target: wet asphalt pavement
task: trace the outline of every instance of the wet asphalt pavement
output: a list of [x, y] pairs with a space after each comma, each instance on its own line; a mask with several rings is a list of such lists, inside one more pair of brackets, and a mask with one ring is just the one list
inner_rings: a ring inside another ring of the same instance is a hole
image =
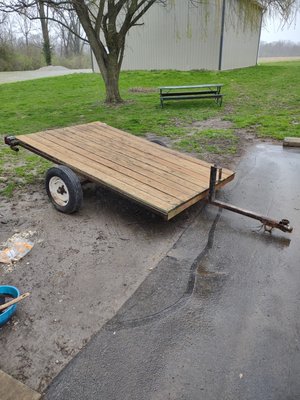
[[300, 355], [299, 351], [300, 279], [300, 151], [262, 144], [252, 149], [240, 164], [235, 182], [229, 185], [218, 194], [218, 199], [279, 219], [288, 217], [295, 230], [289, 235], [276, 230], [271, 235], [258, 230], [257, 221], [209, 206], [204, 207], [198, 218], [186, 230], [176, 244], [146, 279], [113, 319], [96, 334], [88, 344], [57, 377], [49, 387], [45, 396], [47, 400], [99, 399], [104, 400], [217, 400], [295, 400], [300, 398]]

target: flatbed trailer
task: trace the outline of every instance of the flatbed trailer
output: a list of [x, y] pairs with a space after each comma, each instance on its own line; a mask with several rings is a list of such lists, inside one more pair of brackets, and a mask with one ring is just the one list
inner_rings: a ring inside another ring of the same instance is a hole
[[[55, 163], [66, 166], [78, 174], [102, 185], [126, 197], [139, 203], [168, 220], [208, 195], [210, 171], [211, 164], [140, 138], [100, 122], [86, 124], [16, 136], [15, 143]], [[217, 184], [217, 189], [233, 179], [235, 173], [223, 168], [222, 178]]]
[[5, 137], [5, 143], [16, 151], [19, 145], [59, 165], [51, 168], [46, 173], [46, 189], [49, 197], [56, 208], [60, 211], [67, 213], [72, 213], [80, 208], [82, 201], [82, 192], [81, 183], [78, 175], [97, 183], [144, 206], [165, 219], [169, 220], [189, 207], [201, 200], [206, 199], [210, 204], [236, 212], [261, 221], [264, 227], [270, 229], [277, 228], [285, 232], [292, 232], [289, 221], [285, 219], [278, 221], [215, 200], [215, 192], [233, 179], [235, 174], [232, 170], [220, 168], [201, 160], [130, 134], [100, 122], [95, 122], [86, 124], [22, 135]]

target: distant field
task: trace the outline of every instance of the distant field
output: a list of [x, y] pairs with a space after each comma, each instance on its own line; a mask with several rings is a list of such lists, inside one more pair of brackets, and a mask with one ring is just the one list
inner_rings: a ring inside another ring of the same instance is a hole
[[258, 62], [261, 63], [273, 63], [277, 62], [292, 61], [300, 61], [300, 56], [296, 57], [259, 57]]
[[[104, 86], [99, 74], [78, 74], [5, 84], [0, 85], [0, 194], [11, 195], [15, 188], [33, 182], [42, 177], [49, 163], [38, 157], [23, 150], [16, 154], [3, 144], [4, 134], [14, 134], [29, 133], [52, 128], [90, 122], [98, 120], [113, 126], [140, 136], [154, 135], [162, 137], [174, 148], [191, 152], [208, 161], [217, 162], [224, 166], [228, 166], [254, 138], [269, 138], [281, 140], [286, 136], [300, 136], [300, 61], [295, 61], [260, 65], [243, 69], [219, 72], [197, 71], [138, 71], [122, 72], [120, 79], [120, 90], [125, 103], [117, 106], [109, 106], [104, 103]], [[222, 108], [210, 100], [175, 101], [166, 103], [164, 110], [160, 108], [158, 86], [200, 84], [206, 83], [223, 83], [224, 100]]]

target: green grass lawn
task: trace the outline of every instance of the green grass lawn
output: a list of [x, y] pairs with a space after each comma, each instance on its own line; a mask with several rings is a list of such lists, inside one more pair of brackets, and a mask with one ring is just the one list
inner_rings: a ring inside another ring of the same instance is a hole
[[[0, 193], [11, 195], [15, 187], [30, 183], [41, 176], [49, 164], [42, 159], [22, 150], [17, 154], [2, 144], [4, 135], [28, 133], [51, 128], [83, 123], [99, 120], [134, 134], [142, 136], [148, 133], [169, 137], [174, 143], [174, 147], [203, 154], [233, 154], [237, 151], [243, 130], [254, 132], [257, 137], [267, 137], [280, 140], [287, 136], [300, 136], [300, 62], [268, 64], [238, 70], [221, 72], [193, 71], [184, 72], [172, 71], [138, 71], [122, 72], [120, 80], [121, 95], [126, 102], [119, 106], [108, 106], [103, 103], [104, 95], [104, 86], [98, 74], [79, 74], [0, 85]], [[172, 102], [166, 102], [164, 110], [160, 108], [157, 87], [169, 85], [185, 85], [202, 83], [223, 83], [224, 100], [221, 109], [211, 100]], [[193, 122], [207, 120], [214, 118], [231, 122], [230, 129], [215, 129], [213, 125], [206, 129], [198, 129]]]

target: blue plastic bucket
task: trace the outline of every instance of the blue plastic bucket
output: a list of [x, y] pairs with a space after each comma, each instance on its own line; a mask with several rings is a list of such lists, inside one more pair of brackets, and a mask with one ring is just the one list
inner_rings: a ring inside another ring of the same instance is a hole
[[[14, 304], [9, 307], [0, 313], [0, 326], [4, 325], [12, 316], [15, 312], [18, 304]], [[19, 290], [15, 287], [14, 286], [10, 286], [0, 285], [0, 294], [6, 295], [10, 296], [14, 298], [18, 297], [20, 294]]]

